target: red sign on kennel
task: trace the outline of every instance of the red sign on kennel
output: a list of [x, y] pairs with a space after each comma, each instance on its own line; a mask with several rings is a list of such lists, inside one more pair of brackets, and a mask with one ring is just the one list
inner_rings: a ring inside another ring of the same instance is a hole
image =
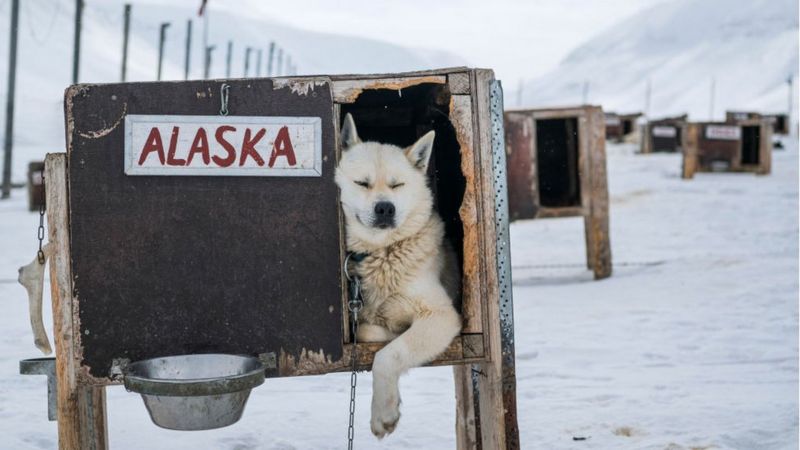
[[713, 125], [708, 125], [705, 130], [706, 139], [727, 140], [737, 140], [741, 139], [741, 129], [737, 126]]
[[125, 174], [130, 175], [198, 176], [321, 176], [321, 121], [320, 117], [196, 116], [158, 115], [127, 115], [125, 122]]

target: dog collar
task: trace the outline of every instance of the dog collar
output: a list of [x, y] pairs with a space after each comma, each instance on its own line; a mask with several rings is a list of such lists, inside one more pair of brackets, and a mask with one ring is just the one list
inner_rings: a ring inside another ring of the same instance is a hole
[[369, 253], [350, 252], [349, 256], [352, 261], [356, 263], [359, 263], [369, 256]]

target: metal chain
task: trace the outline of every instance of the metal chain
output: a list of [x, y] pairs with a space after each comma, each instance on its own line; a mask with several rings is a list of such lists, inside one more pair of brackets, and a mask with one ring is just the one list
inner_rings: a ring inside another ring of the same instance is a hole
[[349, 282], [349, 295], [348, 308], [351, 313], [352, 319], [352, 338], [350, 396], [349, 414], [348, 437], [348, 450], [353, 450], [354, 432], [354, 423], [356, 399], [355, 398], [357, 383], [357, 343], [358, 321], [358, 314], [363, 306], [363, 301], [360, 290], [361, 284], [359, 276], [350, 276], [348, 269], [348, 262], [351, 254], [348, 254], [344, 262], [343, 269], [346, 277]]
[[37, 257], [39, 264], [43, 265], [45, 262], [45, 256], [42, 249], [45, 231], [44, 226], [45, 204], [45, 188], [44, 169], [40, 171], [41, 177], [41, 195], [39, 209], [39, 224], [37, 233], [38, 243], [38, 248]]

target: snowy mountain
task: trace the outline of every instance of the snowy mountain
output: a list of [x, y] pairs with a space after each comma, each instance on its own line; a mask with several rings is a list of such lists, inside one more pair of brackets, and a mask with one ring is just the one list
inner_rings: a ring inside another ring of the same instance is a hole
[[583, 102], [584, 87], [588, 88], [586, 102], [600, 104], [607, 110], [628, 111], [645, 110], [648, 81], [651, 92], [649, 112], [651, 116], [688, 113], [692, 119], [705, 119], [710, 115], [712, 84], [714, 88], [713, 119], [723, 118], [725, 109], [753, 109], [782, 112], [788, 108], [787, 78], [798, 73], [798, 0], [676, 0], [658, 4], [626, 20], [595, 37], [576, 49], [552, 72], [523, 86], [521, 95], [509, 93], [509, 104], [520, 98], [525, 106], [536, 106]]
[[[258, 15], [244, 16], [240, 10], [232, 13], [212, 8], [209, 12], [208, 44], [217, 46], [212, 54], [211, 78], [224, 77], [227, 42], [233, 40], [232, 77], [244, 77], [245, 46], [252, 47], [249, 76], [254, 76], [258, 49], [262, 50], [261, 76], [266, 76], [266, 61], [269, 42], [273, 40], [296, 65], [299, 74], [314, 74], [394, 72], [466, 64], [460, 57], [434, 49], [410, 49], [385, 42], [337, 34], [321, 33], [298, 29]], [[66, 0], [27, 0], [20, 3], [19, 33], [13, 169], [15, 181], [23, 181], [28, 161], [42, 158], [46, 152], [64, 151], [62, 96], [64, 90], [71, 82], [74, 2]], [[203, 19], [196, 16], [198, 1], [155, 2], [134, 2], [132, 11], [127, 76], [127, 81], [150, 81], [156, 79], [160, 22], [170, 22], [164, 50], [163, 80], [183, 79], [187, 19], [193, 19], [193, 34], [190, 78], [203, 78]], [[123, 0], [87, 1], [84, 12], [79, 82], [120, 82], [123, 29]], [[0, 2], [0, 104], [5, 105], [8, 52], [8, 30], [11, 2]], [[5, 107], [1, 107], [0, 124], [5, 122]]]

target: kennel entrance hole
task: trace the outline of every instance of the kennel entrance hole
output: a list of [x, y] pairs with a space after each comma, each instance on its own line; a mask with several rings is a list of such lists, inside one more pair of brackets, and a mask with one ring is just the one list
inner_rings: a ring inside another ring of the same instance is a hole
[[[362, 92], [354, 103], [342, 104], [340, 118], [342, 122], [347, 113], [352, 114], [361, 141], [372, 141], [392, 144], [404, 148], [413, 144], [420, 137], [432, 130], [436, 133], [428, 173], [429, 183], [434, 195], [434, 204], [445, 224], [445, 233], [457, 256], [459, 267], [463, 267], [463, 243], [464, 231], [459, 212], [466, 187], [466, 179], [461, 170], [460, 146], [449, 116], [451, 95], [446, 84], [425, 83], [401, 89], [373, 89]], [[461, 298], [456, 300], [456, 307], [460, 310]]]
[[741, 164], [746, 165], [755, 165], [759, 164], [760, 130], [760, 126], [742, 126], [742, 139]]
[[626, 119], [622, 121], [623, 132], [623, 136], [626, 135], [630, 134], [633, 130], [633, 120], [627, 119]]
[[536, 137], [537, 169], [539, 185], [540, 204], [545, 207], [566, 207], [581, 206], [579, 171], [579, 148], [578, 121], [576, 117], [571, 118], [543, 119], [536, 121]]

